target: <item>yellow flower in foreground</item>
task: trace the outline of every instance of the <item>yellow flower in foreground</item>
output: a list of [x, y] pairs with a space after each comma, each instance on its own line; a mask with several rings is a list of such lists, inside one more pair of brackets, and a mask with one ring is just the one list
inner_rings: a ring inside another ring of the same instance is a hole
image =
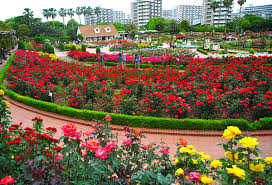
[[239, 135], [241, 134], [241, 130], [236, 126], [228, 126], [227, 129], [224, 130], [223, 137], [226, 139], [233, 139], [237, 136], [235, 135]]
[[254, 163], [250, 163], [249, 166], [250, 169], [256, 172], [264, 172], [264, 170], [265, 164], [259, 163], [261, 164], [257, 164], [255, 165]]
[[232, 165], [232, 168], [226, 168], [228, 173], [231, 174], [232, 174], [244, 180], [245, 180], [245, 171], [242, 169], [241, 169], [235, 165]]
[[178, 169], [177, 169], [175, 174], [179, 176], [184, 175], [184, 170], [180, 168]]
[[193, 162], [193, 164], [198, 164], [197, 160], [192, 160]]
[[264, 160], [266, 163], [271, 164], [272, 162], [272, 157], [266, 157]]
[[176, 165], [179, 163], [179, 159], [177, 158], [174, 162], [175, 166]]
[[192, 145], [188, 145], [187, 148], [192, 149], [195, 147]]
[[[238, 155], [239, 153], [232, 154], [230, 151], [227, 151], [223, 154], [232, 161], [237, 161], [238, 159]], [[234, 159], [233, 160], [233, 158], [234, 158]]]
[[205, 160], [209, 160], [210, 159], [210, 155], [202, 155], [201, 158]]
[[213, 160], [210, 165], [210, 166], [215, 168], [220, 167], [222, 167], [222, 162], [221, 162], [218, 160]]
[[214, 181], [213, 180], [212, 178], [209, 178], [205, 176], [201, 177], [201, 182], [205, 184], [210, 184]]
[[242, 147], [249, 148], [255, 149], [253, 148], [257, 147], [255, 146], [259, 144], [257, 141], [257, 138], [247, 137], [245, 137], [241, 139], [240, 140], [239, 142], [244, 146]]
[[5, 93], [3, 89], [0, 89], [0, 96], [3, 96]]
[[201, 156], [204, 155], [204, 152], [198, 152], [197, 154]]
[[9, 105], [10, 107], [10, 102], [5, 100], [3, 101], [8, 109]]

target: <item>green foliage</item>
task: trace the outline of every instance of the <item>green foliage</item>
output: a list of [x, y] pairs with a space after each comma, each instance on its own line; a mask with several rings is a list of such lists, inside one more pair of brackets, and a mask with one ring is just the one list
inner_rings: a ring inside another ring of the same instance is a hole
[[167, 23], [164, 18], [155, 18], [157, 17], [149, 19], [149, 23], [147, 25], [147, 29], [150, 30], [154, 30], [163, 31], [167, 24]]
[[187, 32], [192, 31], [192, 29], [193, 29], [188, 20], [182, 20], [179, 24], [180, 29], [183, 29]]
[[77, 35], [77, 37], [79, 40], [83, 40], [83, 38], [82, 34], [78, 34], [80, 35]]
[[201, 47], [198, 47], [197, 50], [198, 51], [206, 55], [209, 53], [203, 49], [205, 48]]
[[252, 47], [249, 51], [250, 54], [255, 54], [255, 51]]
[[33, 42], [26, 42], [26, 50], [29, 50], [34, 51], [34, 47], [32, 43]]
[[96, 49], [96, 53], [100, 53], [101, 51], [101, 50], [98, 46]]
[[23, 39], [19, 39], [18, 44], [18, 49], [25, 49], [25, 41]]
[[46, 43], [45, 46], [44, 52], [49, 53], [50, 55], [50, 53], [54, 54], [55, 53], [54, 50], [53, 46], [50, 45], [52, 44]]
[[59, 45], [61, 50], [64, 51], [65, 50], [65, 46], [64, 43], [61, 42], [60, 45]]
[[86, 52], [86, 50], [87, 46], [83, 44], [82, 46], [81, 44], [81, 51]]
[[21, 24], [18, 28], [17, 33], [19, 37], [24, 38], [30, 35], [30, 31], [29, 27], [25, 24]]
[[173, 20], [170, 20], [168, 25], [166, 29], [168, 33], [169, 32], [171, 34], [176, 34], [180, 32], [180, 30], [179, 26], [177, 22]]

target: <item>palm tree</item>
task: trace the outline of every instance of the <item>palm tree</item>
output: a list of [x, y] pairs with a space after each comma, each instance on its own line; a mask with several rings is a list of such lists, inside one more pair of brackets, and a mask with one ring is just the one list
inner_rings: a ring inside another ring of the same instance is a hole
[[[223, 4], [225, 8], [226, 6], [227, 12], [229, 12], [229, 8], [232, 6], [233, 2], [233, 0], [223, 0]], [[227, 21], [225, 23], [225, 32], [226, 34]]]
[[33, 16], [33, 11], [29, 8], [24, 8], [24, 10], [23, 15], [27, 18], [29, 29], [30, 27], [30, 18], [34, 17]]
[[[86, 10], [84, 15], [87, 16], [85, 15], [90, 16], [91, 16], [93, 12], [92, 8], [89, 6], [86, 8]], [[85, 19], [85, 25], [86, 23], [86, 17]]]
[[82, 8], [81, 7], [77, 7], [75, 13], [79, 16], [80, 24], [81, 26], [81, 16], [83, 12], [82, 13]]
[[97, 18], [97, 25], [100, 21], [99, 20], [99, 15], [101, 12], [101, 8], [99, 7], [95, 7], [94, 12], [96, 14]]
[[237, 1], [240, 6], [239, 17], [238, 32], [239, 30], [240, 23], [241, 15], [242, 5], [247, 1], [245, 0], [239, 0]]
[[[70, 17], [72, 19], [74, 15], [75, 11], [71, 8], [70, 7], [67, 11], [67, 13]], [[73, 35], [74, 37], [74, 31], [73, 20], [71, 20], [72, 24]]]
[[219, 6], [219, 2], [214, 0], [211, 4], [211, 7], [213, 11], [213, 33], [214, 31], [214, 15], [216, 8], [220, 7]]
[[61, 18], [62, 16], [63, 19], [64, 29], [65, 31], [65, 24], [64, 19], [65, 18], [67, 14], [66, 9], [62, 8], [60, 9], [59, 9], [58, 13]]
[[54, 8], [49, 8], [50, 14], [53, 21], [53, 24], [55, 30], [55, 27], [54, 20], [57, 15], [56, 9]]
[[47, 19], [47, 23], [48, 22], [48, 18], [52, 16], [51, 15], [49, 9], [43, 9], [43, 13], [42, 11], [44, 17]]

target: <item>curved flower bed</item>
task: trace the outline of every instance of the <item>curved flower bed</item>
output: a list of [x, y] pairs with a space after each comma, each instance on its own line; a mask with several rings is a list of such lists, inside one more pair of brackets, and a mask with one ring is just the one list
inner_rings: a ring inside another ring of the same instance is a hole
[[61, 128], [63, 132], [63, 136], [59, 138], [53, 138], [58, 129], [51, 127], [43, 128], [43, 119], [36, 117], [32, 119], [33, 123], [33, 128], [30, 127], [22, 128], [21, 124], [10, 124], [8, 116], [9, 112], [8, 109], [9, 103], [3, 100], [4, 91], [0, 89], [0, 109], [1, 113], [0, 128], [0, 184], [11, 184], [15, 183], [22, 184], [121, 184], [148, 184], [152, 185], [157, 184], [165, 185], [192, 184], [211, 184], [215, 181], [221, 184], [232, 184], [236, 185], [245, 184], [271, 184], [272, 180], [272, 157], [267, 157], [263, 159], [257, 156], [261, 152], [258, 148], [259, 143], [257, 138], [249, 137], [243, 135], [238, 127], [230, 126], [225, 129], [223, 136], [228, 142], [222, 144], [225, 151], [225, 157], [214, 160], [210, 160], [210, 155], [199, 152], [183, 138], [179, 138], [178, 149], [173, 162], [169, 155], [169, 147], [162, 142], [160, 145], [150, 143], [144, 144], [142, 142], [143, 135], [141, 131], [129, 128], [125, 129], [127, 133], [121, 143], [117, 144], [117, 136], [111, 133], [111, 129], [108, 125], [112, 119], [110, 115], [105, 116], [104, 125], [94, 124], [90, 129], [83, 132], [77, 130], [74, 124], [68, 123]]
[[25, 60], [25, 51], [18, 51], [12, 66], [9, 70], [7, 76], [9, 88], [20, 94], [29, 96], [36, 99], [47, 101], [51, 101], [51, 97], [48, 96], [49, 92], [53, 93], [52, 100], [58, 103], [60, 96], [59, 91], [65, 92], [62, 99], [69, 107], [90, 109], [94, 110], [132, 115], [138, 115], [160, 117], [185, 118], [213, 118], [217, 119], [228, 118], [244, 118], [250, 121], [253, 121], [266, 116], [271, 116], [272, 105], [271, 96], [272, 95], [271, 86], [272, 67], [268, 65], [264, 65], [266, 60], [270, 61], [272, 57], [260, 58], [254, 57], [239, 59], [226, 58], [222, 59], [194, 59], [190, 61], [185, 73], [180, 73], [178, 70], [170, 68], [166, 69], [148, 69], [140, 70], [128, 68], [102, 68], [98, 65], [88, 66], [58, 61], [60, 60], [53, 61], [47, 56], [40, 56], [35, 52], [27, 52], [26, 61]]

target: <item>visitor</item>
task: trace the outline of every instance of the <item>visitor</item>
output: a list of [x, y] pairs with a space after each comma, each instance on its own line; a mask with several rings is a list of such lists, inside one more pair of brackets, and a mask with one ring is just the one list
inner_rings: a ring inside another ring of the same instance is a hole
[[126, 67], [126, 57], [125, 53], [122, 52], [122, 67]]
[[153, 47], [153, 42], [151, 42], [151, 50]]
[[100, 54], [100, 64], [104, 67], [106, 67], [104, 63], [104, 53], [102, 51]]
[[141, 57], [137, 55], [139, 54], [135, 54], [134, 60], [135, 64], [135, 68], [136, 68], [140, 69]]
[[5, 51], [3, 47], [2, 47], [0, 52], [1, 54], [2, 59], [5, 60], [7, 59], [5, 55]]
[[3, 48], [0, 48], [0, 64], [4, 63], [2, 62], [3, 56], [2, 52], [3, 54]]
[[117, 61], [118, 63], [117, 67], [123, 66], [122, 65], [122, 60], [123, 62], [122, 55], [120, 52], [118, 55]]
[[169, 46], [170, 44], [170, 48], [172, 48], [172, 42], [170, 42]]

